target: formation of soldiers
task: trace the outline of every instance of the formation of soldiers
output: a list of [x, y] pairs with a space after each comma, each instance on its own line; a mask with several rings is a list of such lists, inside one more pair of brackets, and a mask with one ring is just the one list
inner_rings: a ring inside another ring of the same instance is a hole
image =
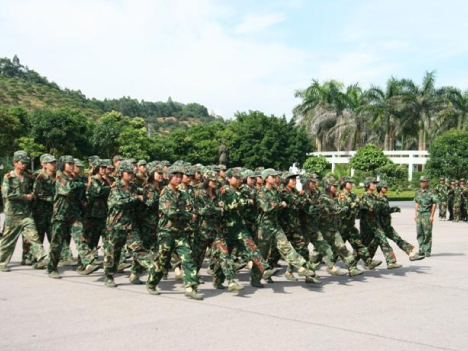
[[[271, 283], [280, 259], [287, 262], [285, 277], [292, 282], [303, 276], [305, 283], [319, 284], [320, 280], [315, 272], [323, 262], [329, 274], [337, 276], [348, 274], [351, 278], [364, 272], [356, 266], [361, 259], [365, 269], [372, 270], [383, 263], [373, 258], [378, 248], [383, 251], [388, 270], [400, 268], [389, 240], [393, 241], [413, 261], [430, 256], [431, 240], [421, 239], [419, 250], [401, 238], [392, 225], [391, 215], [401, 209], [390, 205], [386, 195], [389, 185], [370, 177], [365, 180], [365, 192], [359, 197], [353, 193], [354, 179], [345, 176], [338, 181], [332, 177], [323, 178], [323, 190], [319, 190], [319, 178], [314, 174], [298, 174], [261, 168], [254, 170], [221, 166], [206, 166], [179, 161], [174, 163], [128, 159], [116, 155], [112, 160], [91, 156], [87, 171], [83, 162], [71, 156], [63, 156], [58, 160], [48, 153], [40, 157], [42, 169], [34, 176], [26, 170], [31, 160], [25, 151], [16, 151], [13, 157], [14, 170], [6, 174], [1, 185], [5, 207], [5, 223], [0, 245], [0, 271], [6, 272], [18, 238], [23, 237], [23, 264], [31, 264], [37, 269], [46, 269], [50, 278], [59, 279], [58, 265], [76, 265], [78, 274], [87, 275], [104, 268], [106, 287], [116, 287], [114, 275], [130, 267], [129, 281], [133, 284], [144, 284], [139, 278], [147, 272], [146, 288], [150, 294], [159, 295], [158, 283], [174, 269], [176, 279], [182, 280], [187, 298], [204, 299], [197, 287], [204, 282], [200, 272], [205, 256], [209, 256], [209, 272], [217, 289], [224, 289], [225, 281], [230, 292], [245, 288], [234, 277], [243, 267], [251, 269], [251, 286], [263, 288], [262, 280]], [[431, 204], [432, 194], [424, 192], [418, 195], [422, 202], [417, 212], [426, 213]], [[74, 259], [69, 247], [72, 237], [75, 243], [79, 258]], [[103, 246], [104, 260], [100, 260], [98, 252], [100, 242]], [[347, 266], [347, 273], [337, 266], [339, 259]], [[50, 244], [49, 252], [44, 251], [45, 236]], [[302, 190], [297, 189], [297, 179], [301, 180]], [[349, 252], [346, 242], [354, 249]], [[360, 228], [355, 227], [359, 217]]]
[[457, 222], [461, 221], [468, 222], [468, 185], [465, 181], [465, 179], [453, 180], [447, 183], [446, 178], [440, 178], [439, 183], [434, 189], [439, 201], [439, 219], [443, 221], [447, 220], [447, 209], [449, 213], [448, 221], [452, 221]]

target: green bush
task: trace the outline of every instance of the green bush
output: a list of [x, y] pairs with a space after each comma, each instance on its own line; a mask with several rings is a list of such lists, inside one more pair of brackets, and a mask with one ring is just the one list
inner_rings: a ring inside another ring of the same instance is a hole
[[[315, 173], [321, 176], [322, 177], [324, 176], [327, 170], [331, 170], [331, 165], [325, 157], [321, 156], [311, 156], [306, 159], [306, 160], [303, 165], [303, 169], [310, 173]], [[336, 175], [332, 175], [335, 176], [336, 178]], [[327, 175], [329, 175], [328, 172]]]
[[357, 152], [350, 160], [349, 166], [354, 169], [360, 171], [371, 172], [374, 177], [378, 175], [377, 169], [393, 162], [385, 155], [381, 149], [376, 146], [372, 144], [367, 144], [366, 146], [358, 150]]

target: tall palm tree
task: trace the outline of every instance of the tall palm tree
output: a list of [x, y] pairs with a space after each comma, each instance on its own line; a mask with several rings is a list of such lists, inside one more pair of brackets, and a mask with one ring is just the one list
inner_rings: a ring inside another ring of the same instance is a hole
[[468, 130], [468, 90], [462, 92], [460, 89], [452, 87], [447, 87], [443, 88], [448, 101], [448, 109], [450, 113], [447, 113], [443, 116], [449, 116], [449, 118], [442, 118], [445, 125], [450, 125], [451, 128], [455, 128], [459, 130]]

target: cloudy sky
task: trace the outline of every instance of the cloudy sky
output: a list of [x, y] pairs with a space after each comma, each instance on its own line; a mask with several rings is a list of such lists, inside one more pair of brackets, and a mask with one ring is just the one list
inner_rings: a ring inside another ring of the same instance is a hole
[[235, 0], [0, 0], [0, 57], [13, 57], [16, 53], [23, 63], [64, 87], [81, 91], [89, 97], [114, 98], [125, 96], [152, 101], [166, 101], [168, 97], [184, 103], [198, 102], [226, 118], [231, 118], [235, 112], [256, 109], [271, 114], [291, 116], [292, 109], [299, 102], [294, 97], [294, 90], [306, 87], [314, 79], [336, 79], [348, 84], [359, 82], [365, 89], [371, 84], [384, 85], [389, 77], [408, 78], [420, 83], [425, 71], [437, 70], [437, 85], [453, 85], [463, 89], [468, 88], [468, 1], [462, 0], [353, 0]]

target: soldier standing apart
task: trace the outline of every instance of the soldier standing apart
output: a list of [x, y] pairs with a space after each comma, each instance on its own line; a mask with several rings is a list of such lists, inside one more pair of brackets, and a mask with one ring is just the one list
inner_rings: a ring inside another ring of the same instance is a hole
[[3, 180], [1, 192], [3, 197], [5, 206], [4, 211], [5, 215], [5, 219], [3, 235], [0, 244], [0, 271], [5, 272], [10, 271], [7, 266], [11, 259], [19, 236], [23, 235], [31, 245], [31, 251], [38, 263], [33, 267], [38, 269], [43, 268], [47, 265], [46, 253], [42, 245], [32, 216], [31, 203], [34, 197], [32, 177], [24, 172], [30, 162], [30, 158], [25, 151], [16, 151], [13, 157], [14, 170], [6, 174]]
[[445, 182], [445, 178], [440, 178], [439, 183], [435, 188], [438, 199], [439, 205], [439, 220], [444, 221], [446, 220], [447, 204], [449, 187]]
[[415, 218], [417, 230], [417, 238], [419, 245], [419, 255], [425, 255], [425, 257], [430, 257], [432, 245], [432, 229], [437, 200], [435, 195], [428, 187], [428, 178], [423, 175], [420, 179], [421, 188], [416, 191], [415, 198]]

